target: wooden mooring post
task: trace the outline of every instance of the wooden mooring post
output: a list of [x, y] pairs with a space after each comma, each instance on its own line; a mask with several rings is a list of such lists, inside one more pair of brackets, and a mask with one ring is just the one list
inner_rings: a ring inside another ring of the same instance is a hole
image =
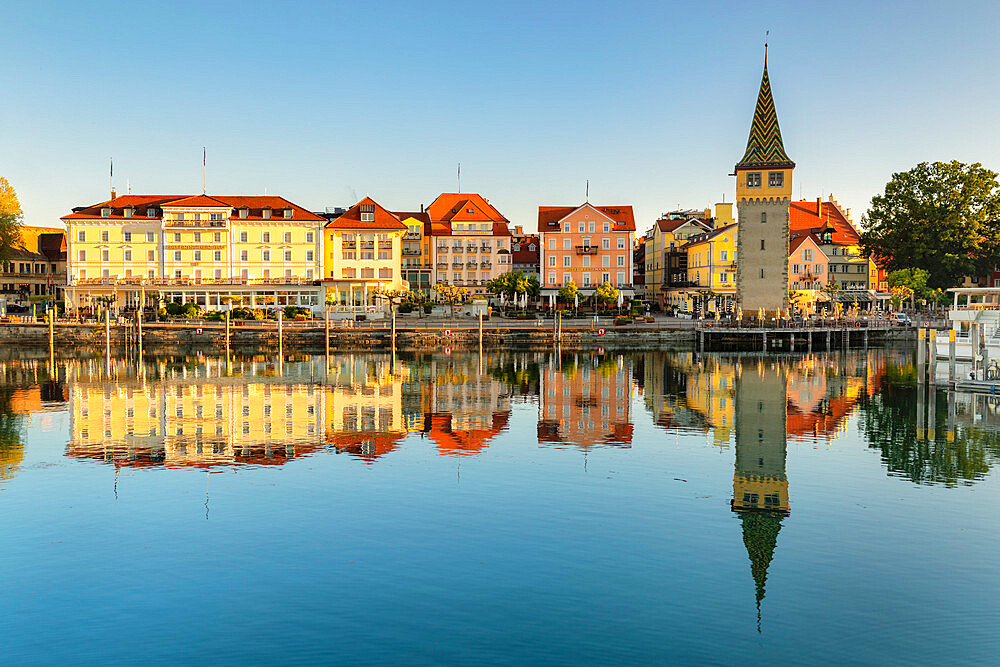
[[937, 352], [937, 329], [928, 329], [928, 343], [929, 347], [928, 362], [928, 378], [929, 382], [932, 386], [936, 384]]
[[949, 362], [948, 381], [951, 388], [955, 388], [956, 376], [956, 333], [954, 329], [949, 329]]
[[917, 366], [916, 371], [918, 384], [923, 384], [925, 380], [925, 370], [926, 358], [925, 338], [926, 330], [920, 326], [917, 331]]
[[279, 309], [277, 314], [278, 338], [278, 351], [279, 359], [283, 358], [283, 310]]

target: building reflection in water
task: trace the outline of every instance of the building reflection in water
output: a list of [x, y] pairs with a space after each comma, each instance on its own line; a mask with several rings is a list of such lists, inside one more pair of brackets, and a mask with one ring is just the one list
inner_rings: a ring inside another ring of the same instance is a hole
[[598, 446], [631, 447], [633, 431], [631, 415], [632, 367], [621, 355], [609, 356], [586, 354], [572, 354], [550, 360], [540, 374], [539, 393], [539, 414], [537, 430], [539, 444], [573, 445], [585, 450]]

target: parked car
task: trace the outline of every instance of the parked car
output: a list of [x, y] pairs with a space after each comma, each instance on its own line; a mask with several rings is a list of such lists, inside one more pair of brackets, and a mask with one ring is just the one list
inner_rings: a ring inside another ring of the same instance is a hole
[[911, 318], [905, 313], [892, 313], [891, 318], [897, 325], [902, 326], [910, 326], [912, 323]]

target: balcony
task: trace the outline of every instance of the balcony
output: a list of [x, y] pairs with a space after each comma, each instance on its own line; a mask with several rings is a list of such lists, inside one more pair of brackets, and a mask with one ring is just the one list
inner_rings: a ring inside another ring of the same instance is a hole
[[462, 269], [465, 265], [461, 262], [453, 262], [451, 266], [455, 269]]
[[404, 240], [418, 240], [421, 238], [421, 234], [418, 232], [406, 232], [403, 237]]
[[449, 247], [445, 246], [437, 246], [436, 250], [437, 250], [438, 253], [447, 253]]
[[342, 248], [345, 249], [356, 249], [357, 246], [355, 241], [345, 241], [343, 242], [342, 243]]
[[463, 251], [463, 247], [460, 245], [452, 247], [452, 251], [456, 253], [460, 253]]
[[360, 242], [362, 250], [363, 249], [374, 249], [374, 241], [362, 241]]
[[590, 246], [578, 245], [575, 246], [576, 254], [581, 255], [596, 255], [598, 251], [598, 246]]
[[486, 253], [491, 253], [493, 249], [489, 246], [482, 246], [480, 249], [481, 252]]
[[391, 250], [393, 246], [392, 241], [379, 241], [378, 245], [379, 249], [387, 249]]
[[477, 247], [473, 245], [471, 245], [466, 247], [466, 252], [469, 253], [474, 253], [477, 251]]
[[480, 267], [484, 269], [488, 269], [492, 268], [492, 263], [488, 261], [480, 263]]
[[401, 253], [405, 256], [419, 256], [422, 252], [418, 249], [412, 249], [404, 248]]
[[267, 279], [247, 278], [183, 278], [145, 278], [132, 277], [128, 278], [99, 278], [77, 279], [71, 281], [71, 285], [78, 286], [87, 285], [128, 286], [207, 286], [216, 285], [239, 286], [276, 285], [313, 285], [317, 280], [304, 277], [284, 277]]
[[435, 266], [439, 269], [447, 269], [448, 267], [448, 263], [446, 262], [438, 262]]
[[476, 269], [478, 265], [476, 261], [466, 262], [466, 268], [471, 269]]

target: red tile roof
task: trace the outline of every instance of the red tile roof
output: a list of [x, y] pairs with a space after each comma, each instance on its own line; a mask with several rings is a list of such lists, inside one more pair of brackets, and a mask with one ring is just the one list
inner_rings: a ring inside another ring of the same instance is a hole
[[464, 456], [478, 453], [487, 447], [491, 439], [507, 427], [508, 414], [501, 412], [493, 412], [489, 429], [455, 430], [452, 425], [453, 415], [449, 413], [431, 413], [425, 416], [425, 429], [430, 440], [435, 443], [435, 447], [441, 455], [451, 455]]
[[425, 224], [430, 222], [429, 216], [425, 211], [411, 212], [392, 212], [396, 217], [402, 221], [411, 218], [425, 223]]
[[[406, 225], [401, 222], [398, 217], [384, 208], [369, 197], [365, 197], [340, 216], [331, 220], [326, 224], [326, 228], [337, 229], [407, 229]], [[369, 206], [373, 207], [374, 221], [361, 221], [362, 206]]]
[[396, 449], [401, 443], [404, 438], [404, 434], [381, 432], [347, 432], [343, 433], [327, 433], [326, 442], [333, 445], [340, 453], [348, 453], [351, 457], [359, 460], [366, 465], [371, 465], [376, 460]]
[[820, 245], [820, 239], [814, 234], [810, 232], [806, 232], [790, 231], [789, 246], [789, 255], [796, 251], [803, 243], [810, 239], [818, 246]]
[[[80, 220], [109, 219], [117, 221], [125, 220], [124, 209], [129, 206], [135, 209], [131, 219], [138, 223], [142, 220], [162, 220], [162, 206], [172, 206], [176, 202], [198, 200], [203, 195], [123, 195], [99, 203], [74, 209], [73, 213], [63, 216], [61, 220]], [[287, 208], [292, 208], [292, 221], [309, 221], [322, 222], [324, 218], [301, 207], [280, 196], [229, 196], [217, 195], [205, 199], [220, 203], [233, 209], [244, 207], [248, 208], [247, 220], [254, 221], [268, 220], [263, 218], [262, 211], [267, 208], [277, 211]], [[110, 217], [101, 216], [102, 207], [111, 207]], [[156, 208], [154, 217], [150, 218], [146, 216], [146, 208]], [[270, 221], [278, 222], [285, 219], [279, 215], [270, 217]], [[199, 206], [199, 204], [183, 203], [179, 206]], [[218, 203], [204, 205], [218, 207]]]
[[811, 232], [817, 234], [829, 223], [835, 228], [832, 239], [835, 244], [846, 245], [856, 245], [859, 241], [859, 235], [856, 229], [844, 215], [835, 203], [827, 201], [819, 202], [819, 209], [822, 215], [818, 215], [818, 205], [816, 201], [802, 200], [804, 201], [792, 201], [789, 206], [789, 224], [791, 232]]
[[539, 206], [538, 213], [538, 231], [548, 233], [561, 231], [560, 222], [572, 213], [587, 205], [613, 220], [612, 231], [635, 231], [635, 221], [632, 206], [597, 206], [587, 203], [577, 206]]
[[229, 204], [218, 199], [202, 194], [182, 198], [168, 203], [164, 203], [163, 206], [178, 207], [228, 207]]
[[483, 217], [473, 218], [455, 218], [463, 219], [489, 221], [501, 223], [509, 222], [502, 214], [483, 197], [476, 193], [441, 193], [426, 209], [432, 221], [441, 221], [450, 220], [461, 212], [464, 216], [473, 215], [466, 212], [469, 207]]

